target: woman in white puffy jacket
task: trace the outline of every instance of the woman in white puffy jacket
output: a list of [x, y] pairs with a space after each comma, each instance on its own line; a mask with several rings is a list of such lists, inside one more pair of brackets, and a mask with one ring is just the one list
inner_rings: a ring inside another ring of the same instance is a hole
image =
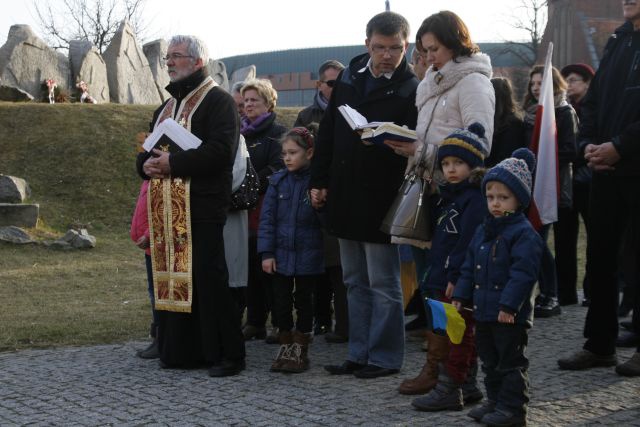
[[[479, 48], [471, 40], [467, 27], [457, 15], [449, 11], [443, 11], [430, 16], [424, 20], [416, 35], [416, 47], [431, 65], [417, 89], [416, 103], [419, 113], [416, 131], [418, 140], [413, 143], [394, 141], [384, 142], [398, 154], [409, 157], [408, 172], [422, 157], [426, 175], [436, 170], [436, 181], [440, 181], [439, 165], [435, 165], [438, 147], [444, 139], [456, 129], [468, 128], [472, 123], [480, 123], [485, 129], [483, 144], [485, 158], [490, 153], [493, 132], [495, 105], [495, 94], [490, 80], [492, 73], [490, 58], [479, 52]], [[424, 394], [434, 388], [438, 381], [439, 365], [446, 363], [449, 347], [448, 338], [429, 331], [427, 337], [429, 351], [426, 363], [417, 377], [403, 381], [398, 390], [403, 394]], [[426, 242], [400, 241], [393, 239], [399, 243], [410, 243], [414, 245], [414, 255], [418, 280], [422, 282], [429, 267], [429, 253]], [[468, 384], [465, 388], [465, 401], [482, 398], [482, 394], [475, 385], [476, 360], [474, 356], [463, 362], [469, 367]], [[438, 400], [440, 389], [436, 395], [428, 395], [420, 399]], [[446, 301], [445, 296], [423, 295]], [[414, 406], [419, 407], [420, 401], [414, 402]]]

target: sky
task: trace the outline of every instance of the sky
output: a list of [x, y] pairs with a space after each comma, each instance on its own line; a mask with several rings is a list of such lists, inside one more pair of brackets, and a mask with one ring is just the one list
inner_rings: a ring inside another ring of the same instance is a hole
[[[160, 38], [168, 38], [174, 34], [193, 34], [206, 41], [212, 57], [219, 58], [242, 54], [297, 48], [364, 44], [366, 24], [371, 17], [385, 9], [385, 0], [147, 0], [145, 8], [145, 20], [147, 27], [144, 42]], [[469, 28], [472, 38], [476, 42], [526, 39], [527, 33], [512, 27], [514, 16], [525, 16], [525, 11], [518, 7], [522, 0], [390, 0], [391, 10], [401, 14], [409, 21], [411, 28], [410, 41], [414, 41], [415, 32], [426, 17], [441, 10], [451, 10], [460, 16]], [[28, 24], [43, 39], [44, 34], [38, 23], [33, 0], [0, 0], [0, 45], [5, 44], [10, 26], [16, 24]], [[54, 9], [62, 4], [64, 0], [38, 0], [39, 5], [49, 3]]]

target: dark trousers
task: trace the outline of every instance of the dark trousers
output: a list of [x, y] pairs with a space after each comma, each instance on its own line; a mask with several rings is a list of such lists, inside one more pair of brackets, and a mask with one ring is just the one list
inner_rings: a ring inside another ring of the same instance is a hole
[[152, 323], [150, 329], [150, 335], [155, 338], [156, 336], [156, 329], [158, 325], [158, 315], [155, 309], [155, 303], [153, 279], [152, 261], [151, 256], [145, 253], [145, 263], [147, 275], [148, 289], [150, 300], [152, 316]]
[[528, 360], [524, 353], [528, 342], [528, 330], [524, 325], [516, 324], [504, 324], [495, 322], [476, 322], [476, 339], [477, 351], [482, 363], [482, 369], [485, 374], [485, 384], [488, 401], [496, 403], [497, 408], [520, 414], [526, 414], [527, 406], [529, 399]]
[[610, 355], [615, 353], [615, 343], [618, 332], [617, 310], [618, 306], [618, 279], [619, 261], [618, 250], [630, 220], [632, 245], [636, 254], [636, 265], [640, 265], [638, 246], [640, 239], [640, 177], [618, 177], [603, 173], [594, 173], [592, 182], [589, 207], [590, 225], [587, 250], [587, 269], [590, 280], [590, 295], [591, 299], [586, 318], [584, 335], [587, 340], [583, 348], [599, 355]]
[[159, 341], [160, 359], [169, 365], [180, 366], [209, 365], [219, 363], [223, 360], [239, 360], [245, 357], [244, 338], [241, 331], [238, 310], [228, 284], [228, 272], [224, 254], [223, 225], [212, 223], [192, 223], [192, 264], [193, 291], [191, 313], [184, 313], [165, 311], [159, 311]]
[[327, 273], [333, 292], [333, 298], [335, 321], [335, 327], [334, 332], [343, 337], [349, 337], [349, 320], [347, 296], [347, 290], [343, 280], [343, 274], [341, 266], [334, 266], [332, 267], [327, 267]]
[[325, 326], [330, 330], [332, 326], [332, 315], [331, 304], [333, 289], [328, 271], [325, 271], [325, 273], [319, 276], [319, 279], [316, 284], [313, 294], [313, 309], [315, 324], [321, 326]]
[[[578, 302], [577, 291], [577, 247], [579, 231], [579, 219], [581, 215], [588, 235], [589, 231], [588, 219], [589, 185], [574, 182], [573, 189], [573, 207], [558, 209], [558, 222], [553, 224], [554, 236], [555, 260], [557, 275], [558, 296], [560, 304], [574, 304]], [[584, 297], [589, 300], [589, 275], [585, 274], [583, 282]]]
[[543, 240], [544, 244], [538, 280], [540, 293], [548, 297], [557, 297], [558, 289], [554, 256], [551, 252], [548, 245], [548, 234], [552, 224], [548, 224], [543, 226], [539, 233]]
[[230, 290], [234, 300], [238, 308], [238, 312], [240, 321], [242, 323], [245, 307], [246, 309], [246, 287], [231, 287]]
[[[265, 327], [266, 321], [272, 308], [273, 298], [273, 291], [272, 276], [265, 274], [262, 270], [262, 261], [257, 252], [257, 236], [249, 236], [249, 260], [248, 283], [246, 294], [247, 318], [247, 324], [260, 328]], [[275, 323], [272, 318], [272, 326], [280, 326]]]
[[296, 312], [296, 328], [299, 332], [308, 333], [312, 331], [313, 315], [313, 291], [320, 277], [319, 275], [311, 275], [291, 277], [275, 273], [273, 277], [274, 300], [273, 313], [276, 319], [276, 323], [281, 330], [286, 331], [292, 330], [294, 324], [292, 311], [295, 306]]

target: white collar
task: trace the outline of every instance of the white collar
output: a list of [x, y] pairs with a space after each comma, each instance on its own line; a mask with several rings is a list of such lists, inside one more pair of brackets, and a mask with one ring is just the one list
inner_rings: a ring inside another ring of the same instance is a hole
[[374, 78], [378, 78], [383, 76], [388, 79], [390, 80], [393, 76], [393, 72], [388, 72], [376, 77], [374, 72], [372, 68], [372, 60], [370, 57], [365, 67], [361, 68], [358, 72], [359, 73], [364, 73], [368, 69], [371, 73], [371, 74]]

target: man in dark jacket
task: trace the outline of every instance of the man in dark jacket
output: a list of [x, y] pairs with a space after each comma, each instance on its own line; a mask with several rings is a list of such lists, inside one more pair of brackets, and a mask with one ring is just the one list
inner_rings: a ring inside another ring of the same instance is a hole
[[320, 123], [328, 104], [339, 73], [345, 68], [343, 64], [336, 60], [327, 60], [320, 67], [318, 73], [319, 78], [316, 83], [317, 90], [313, 104], [300, 111], [294, 124], [295, 127], [306, 127], [311, 123]]
[[383, 12], [373, 17], [367, 25], [366, 42], [368, 53], [355, 57], [339, 77], [320, 127], [316, 153], [312, 161], [311, 176], [312, 201], [315, 207], [326, 207], [328, 233], [339, 237], [342, 264], [349, 308], [349, 353], [346, 361], [341, 365], [325, 367], [331, 374], [353, 374], [361, 378], [371, 378], [397, 373], [402, 364], [404, 352], [403, 303], [400, 282], [400, 262], [397, 246], [390, 244], [390, 237], [380, 231], [380, 227], [403, 179], [406, 160], [385, 147], [365, 145], [338, 110], [339, 106], [347, 104], [356, 109], [370, 121], [386, 121], [415, 128], [417, 117], [415, 95], [418, 82], [408, 66], [405, 55], [408, 44], [409, 25], [405, 18], [393, 12]]
[[225, 259], [222, 233], [230, 201], [232, 168], [239, 136], [238, 114], [232, 97], [215, 84], [204, 66], [208, 61], [207, 49], [203, 42], [193, 36], [174, 36], [170, 42], [165, 59], [171, 83], [165, 88], [173, 96], [155, 111], [151, 126], [152, 130], [165, 119], [173, 119], [202, 141], [196, 149], [172, 152], [157, 150], [141, 153], [137, 160], [138, 171], [143, 179], [149, 179], [151, 252], [153, 263], [156, 308], [160, 315], [158, 335], [161, 368], [175, 368], [210, 366], [210, 376], [225, 376], [238, 374], [245, 366], [245, 348], [240, 326], [240, 318], [228, 284], [228, 274]]
[[[617, 362], [615, 347], [618, 330], [617, 315], [618, 296], [617, 279], [618, 263], [617, 254], [626, 225], [631, 221], [633, 233], [632, 240], [636, 255], [636, 265], [640, 265], [638, 246], [640, 239], [640, 123], [640, 21], [640, 0], [623, 0], [623, 10], [626, 23], [617, 29], [608, 42], [599, 68], [591, 84], [582, 107], [582, 121], [580, 129], [580, 147], [593, 173], [589, 211], [591, 226], [588, 237], [587, 268], [591, 283], [590, 295], [591, 299], [585, 325], [584, 335], [587, 340], [582, 350], [558, 362], [561, 369], [579, 370], [599, 366], [614, 366]], [[622, 375], [640, 376], [640, 352], [636, 352], [628, 362], [617, 366], [616, 371]], [[634, 324], [636, 331], [640, 331], [640, 316], [634, 312]]]

